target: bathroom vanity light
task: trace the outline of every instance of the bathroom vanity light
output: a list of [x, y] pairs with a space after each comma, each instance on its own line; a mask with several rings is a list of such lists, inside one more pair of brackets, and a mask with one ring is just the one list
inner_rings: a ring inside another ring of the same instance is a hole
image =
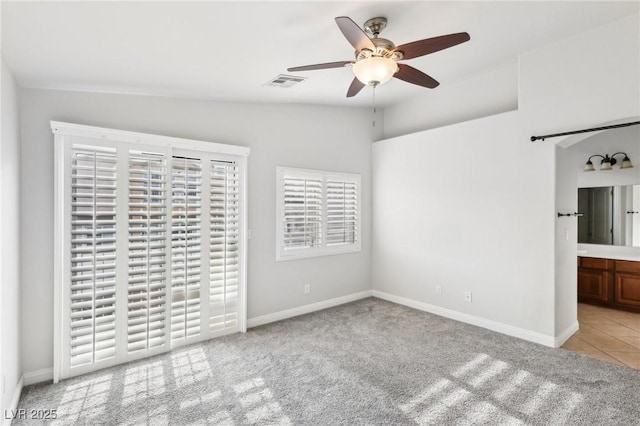
[[602, 158], [600, 163], [601, 165], [599, 169], [603, 171], [612, 170], [613, 165], [617, 164], [617, 161], [614, 157], [617, 155], [622, 155], [624, 156], [620, 165], [620, 169], [632, 168], [633, 166], [629, 158], [626, 153], [622, 152], [618, 152], [610, 156], [607, 154], [604, 156], [597, 154], [590, 156], [586, 164], [585, 163], [584, 171], [594, 171], [595, 169], [593, 164], [591, 160], [594, 157], [598, 157]]

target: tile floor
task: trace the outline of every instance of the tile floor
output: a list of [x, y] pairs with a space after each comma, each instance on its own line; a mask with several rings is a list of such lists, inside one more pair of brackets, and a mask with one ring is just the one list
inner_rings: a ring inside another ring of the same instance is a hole
[[640, 370], [640, 314], [617, 310], [579, 303], [578, 310], [579, 331], [570, 338], [562, 347], [563, 348], [605, 361], [627, 366]]

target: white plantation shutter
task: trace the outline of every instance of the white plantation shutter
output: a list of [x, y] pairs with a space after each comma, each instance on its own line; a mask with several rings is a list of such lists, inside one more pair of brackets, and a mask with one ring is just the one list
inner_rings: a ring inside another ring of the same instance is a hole
[[198, 335], [200, 331], [201, 247], [202, 229], [201, 225], [202, 217], [201, 213], [202, 205], [202, 167], [200, 159], [182, 158], [173, 157], [172, 163], [172, 257], [171, 316], [171, 340], [179, 340]]
[[327, 191], [327, 245], [352, 244], [357, 241], [358, 197], [358, 190], [357, 183], [353, 181], [347, 181], [343, 180], [328, 180], [326, 185]]
[[69, 362], [72, 367], [103, 361], [115, 357], [116, 301], [116, 183], [117, 173], [115, 149], [76, 145], [71, 147], [71, 211], [69, 307]]
[[211, 331], [222, 330], [237, 326], [239, 311], [239, 245], [240, 190], [239, 171], [235, 163], [211, 161], [210, 171], [210, 269], [209, 326]]
[[165, 351], [184, 344], [246, 329], [246, 251], [244, 242], [246, 227], [246, 148], [58, 123], [52, 124], [56, 138], [55, 276], [54, 381]]
[[284, 178], [283, 186], [284, 196], [282, 219], [284, 223], [284, 246], [288, 249], [317, 247], [322, 245], [322, 230], [323, 190], [321, 177], [312, 178], [291, 176]]
[[129, 219], [128, 299], [127, 319], [128, 351], [148, 350], [164, 345], [167, 339], [165, 334], [167, 301], [166, 295], [168, 251], [166, 246], [167, 224], [167, 159], [161, 154], [155, 154], [138, 151], [129, 151]]
[[360, 251], [360, 175], [291, 168], [277, 167], [276, 229], [277, 233], [276, 252], [276, 260], [285, 260], [298, 258]]

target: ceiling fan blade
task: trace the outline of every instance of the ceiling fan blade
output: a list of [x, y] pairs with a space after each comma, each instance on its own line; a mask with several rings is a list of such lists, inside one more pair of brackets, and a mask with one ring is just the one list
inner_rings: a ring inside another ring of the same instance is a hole
[[365, 86], [366, 85], [356, 78], [354, 78], [349, 88], [346, 96], [348, 97], [352, 97], [359, 93]]
[[371, 40], [363, 30], [352, 20], [348, 17], [340, 16], [342, 17], [336, 17], [335, 20], [339, 28], [345, 37], [354, 48], [359, 51], [365, 48], [375, 52], [375, 46]]
[[394, 77], [410, 83], [414, 84], [428, 88], [433, 88], [437, 87], [440, 83], [431, 77], [424, 73], [408, 65], [404, 64], [398, 64], [399, 69], [394, 75]]
[[286, 70], [290, 72], [301, 71], [318, 70], [322, 69], [337, 68], [343, 67], [349, 64], [353, 63], [353, 61], [337, 61], [339, 62], [334, 62], [318, 64], [303, 66], [289, 68]]
[[421, 40], [401, 45], [395, 48], [394, 51], [399, 51], [403, 53], [403, 60], [411, 59], [432, 53], [457, 45], [470, 40], [469, 34], [465, 32], [450, 34]]

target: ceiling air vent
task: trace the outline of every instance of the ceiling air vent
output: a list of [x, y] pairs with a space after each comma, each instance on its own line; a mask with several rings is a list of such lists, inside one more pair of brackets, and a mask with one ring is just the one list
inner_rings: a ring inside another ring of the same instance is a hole
[[303, 81], [307, 78], [302, 77], [286, 75], [281, 74], [264, 85], [268, 86], [285, 88], [289, 88]]

